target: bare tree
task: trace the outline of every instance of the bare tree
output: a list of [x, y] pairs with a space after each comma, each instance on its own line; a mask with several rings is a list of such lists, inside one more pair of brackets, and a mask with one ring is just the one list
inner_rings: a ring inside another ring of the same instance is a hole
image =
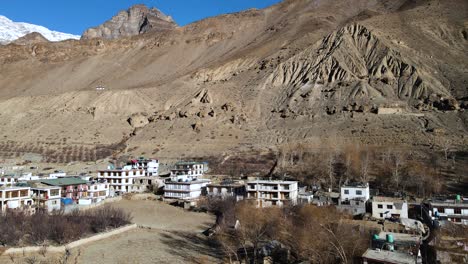
[[361, 180], [364, 184], [365, 183], [369, 182], [369, 153], [370, 152], [366, 151], [361, 155]]
[[448, 161], [449, 155], [453, 147], [453, 142], [448, 138], [442, 138], [442, 136], [439, 140], [439, 144], [442, 149], [444, 153], [445, 161]]

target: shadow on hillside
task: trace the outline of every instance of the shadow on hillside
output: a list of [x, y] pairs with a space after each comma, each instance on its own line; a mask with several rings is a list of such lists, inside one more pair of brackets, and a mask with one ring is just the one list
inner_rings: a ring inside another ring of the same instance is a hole
[[189, 263], [203, 263], [212, 262], [208, 260], [212, 258], [222, 260], [222, 253], [220, 248], [218, 244], [203, 235], [189, 232], [174, 231], [172, 232], [163, 232], [161, 235], [161, 242], [165, 244], [169, 247], [168, 253], [175, 255], [180, 257]]

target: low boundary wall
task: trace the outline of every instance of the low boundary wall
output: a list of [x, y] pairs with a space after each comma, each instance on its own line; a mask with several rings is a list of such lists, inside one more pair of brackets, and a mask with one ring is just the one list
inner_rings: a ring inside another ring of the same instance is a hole
[[30, 253], [35, 253], [40, 251], [46, 249], [47, 252], [54, 253], [62, 253], [70, 249], [81, 246], [85, 244], [107, 238], [111, 236], [119, 234], [138, 228], [137, 224], [132, 224], [125, 226], [112, 230], [108, 232], [100, 233], [90, 237], [85, 238], [72, 242], [68, 243], [67, 245], [61, 246], [46, 246], [48, 247], [40, 246], [27, 247], [15, 248], [10, 248], [5, 251], [2, 255]]

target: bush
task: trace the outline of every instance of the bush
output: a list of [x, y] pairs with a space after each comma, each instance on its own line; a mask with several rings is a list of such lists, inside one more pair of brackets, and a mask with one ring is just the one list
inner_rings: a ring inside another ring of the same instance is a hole
[[120, 209], [117, 209], [110, 206], [105, 206], [95, 209], [82, 212], [76, 211], [69, 214], [65, 214], [61, 211], [55, 212], [48, 214], [47, 212], [39, 210], [35, 214], [28, 215], [20, 211], [9, 210], [0, 214], [0, 244], [10, 246], [37, 245], [46, 244], [48, 240], [58, 244], [64, 244], [74, 240], [112, 228], [116, 228], [131, 223], [131, 215]]

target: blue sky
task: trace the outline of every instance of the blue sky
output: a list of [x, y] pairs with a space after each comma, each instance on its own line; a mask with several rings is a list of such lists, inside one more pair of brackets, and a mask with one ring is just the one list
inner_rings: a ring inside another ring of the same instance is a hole
[[118, 11], [126, 9], [135, 4], [145, 4], [150, 7], [154, 6], [166, 14], [172, 16], [179, 25], [184, 25], [204, 18], [221, 14], [236, 12], [251, 8], [263, 8], [279, 2], [281, 0], [0, 0], [0, 14], [5, 16], [16, 22], [26, 22], [44, 26], [50, 29], [74, 34], [81, 35], [85, 29], [101, 24], [115, 15]]

